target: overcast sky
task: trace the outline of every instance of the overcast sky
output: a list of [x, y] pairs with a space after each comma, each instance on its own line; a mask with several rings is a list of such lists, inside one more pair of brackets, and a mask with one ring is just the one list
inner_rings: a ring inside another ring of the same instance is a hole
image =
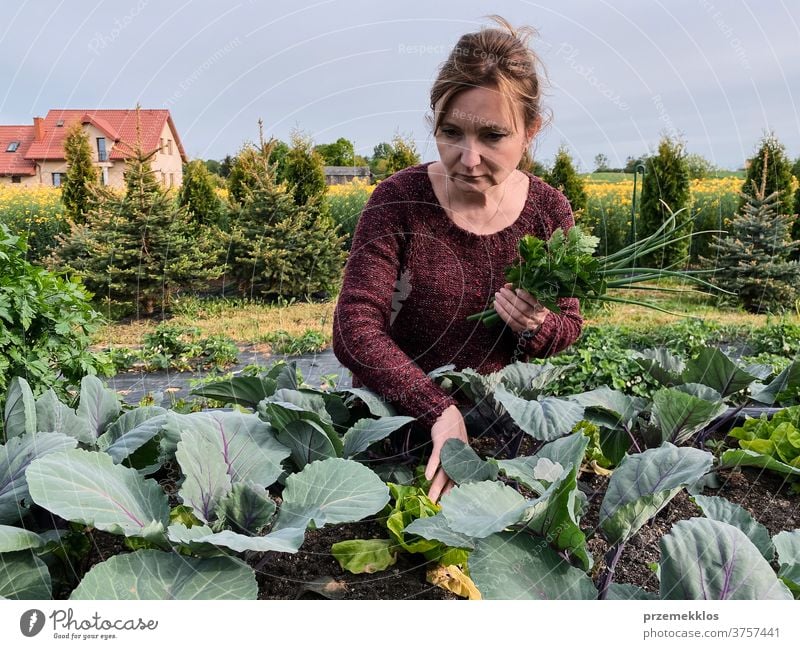
[[554, 117], [539, 138], [535, 155], [549, 162], [560, 144], [566, 144], [583, 170], [592, 170], [594, 157], [603, 152], [613, 165], [653, 149], [664, 131], [681, 133], [690, 150], [725, 168], [740, 168], [767, 128], [774, 131], [792, 159], [800, 157], [800, 18], [797, 0], [568, 0], [533, 2], [518, 0], [407, 0], [390, 3], [335, 0], [276, 2], [245, 0], [228, 4], [217, 0], [4, 1], [0, 37], [0, 124], [24, 124], [54, 108], [126, 108], [139, 103], [145, 108], [169, 108], [189, 156], [218, 159], [257, 137], [257, 118], [264, 118], [266, 132], [288, 141], [291, 130], [298, 127], [320, 144], [344, 137], [354, 141], [357, 152], [369, 156], [377, 142], [390, 141], [395, 131], [413, 137], [423, 160], [439, 159], [425, 119], [436, 71], [460, 36], [489, 23], [485, 13], [499, 13], [513, 24], [534, 26], [540, 35], [529, 44], [542, 58], [551, 81], [545, 103]]

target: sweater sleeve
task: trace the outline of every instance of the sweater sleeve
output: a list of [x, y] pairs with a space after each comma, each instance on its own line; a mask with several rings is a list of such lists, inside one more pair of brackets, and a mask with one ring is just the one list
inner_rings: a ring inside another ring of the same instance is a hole
[[439, 387], [395, 342], [389, 335], [392, 299], [404, 249], [405, 214], [407, 202], [398, 182], [388, 179], [378, 184], [365, 207], [355, 229], [351, 251], [345, 267], [342, 287], [334, 314], [333, 327], [333, 351], [338, 360], [354, 374], [362, 384], [391, 402], [403, 413], [416, 418], [421, 425], [430, 428], [445, 408], [459, 403]]
[[[559, 298], [558, 303], [561, 313], [550, 312], [540, 328], [524, 347], [525, 355], [529, 358], [543, 358], [553, 355], [566, 348], [577, 340], [582, 330], [583, 320], [580, 314], [579, 302], [578, 298]], [[549, 227], [548, 236], [560, 226], [566, 233], [574, 224], [574, 219], [569, 202], [561, 192], [554, 192], [553, 199], [548, 213], [552, 215]]]

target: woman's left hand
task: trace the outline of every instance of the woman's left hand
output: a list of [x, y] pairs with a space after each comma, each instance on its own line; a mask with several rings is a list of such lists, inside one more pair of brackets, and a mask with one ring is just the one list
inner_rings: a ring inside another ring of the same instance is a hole
[[538, 330], [546, 318], [550, 311], [539, 303], [533, 296], [523, 289], [513, 289], [512, 283], [507, 283], [495, 295], [494, 308], [499, 315], [516, 334], [526, 330]]

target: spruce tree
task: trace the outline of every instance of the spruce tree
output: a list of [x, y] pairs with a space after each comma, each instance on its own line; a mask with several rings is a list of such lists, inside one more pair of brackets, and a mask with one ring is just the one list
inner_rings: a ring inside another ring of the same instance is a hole
[[62, 184], [61, 198], [69, 218], [76, 223], [80, 223], [85, 220], [84, 215], [88, 207], [90, 199], [91, 186], [98, 183], [98, 169], [94, 166], [91, 148], [88, 137], [80, 122], [76, 122], [68, 129], [64, 143], [64, 147], [67, 170], [65, 178]]
[[277, 180], [277, 162], [272, 159], [277, 140], [264, 141], [262, 136], [259, 146], [247, 146], [240, 152], [238, 165], [241, 178], [241, 203], [234, 205], [231, 217], [230, 273], [238, 283], [240, 290], [249, 296], [276, 297], [305, 297], [334, 291], [340, 280], [346, 255], [342, 245], [346, 237], [338, 233], [338, 226], [329, 215], [324, 195], [314, 194], [304, 203], [298, 206], [292, 185]]
[[[681, 228], [680, 233], [689, 234], [690, 230], [685, 226], [690, 218], [688, 210], [690, 195], [690, 181], [684, 146], [681, 141], [664, 136], [659, 143], [657, 154], [646, 158], [640, 212], [637, 231], [637, 239], [649, 236], [658, 230], [671, 213], [676, 213], [676, 227]], [[665, 268], [684, 262], [688, 255], [689, 245], [688, 239], [684, 239], [640, 259], [642, 266]]]
[[148, 161], [153, 154], [145, 154], [138, 144], [133, 157], [127, 161], [125, 176], [126, 192], [116, 211], [116, 223], [112, 226], [109, 244], [109, 289], [117, 291], [122, 298], [137, 305], [137, 313], [152, 314], [159, 303], [163, 310], [168, 309], [172, 298], [179, 290], [197, 290], [221, 274], [221, 269], [207, 261], [216, 257], [212, 242], [198, 237], [185, 208], [178, 206], [157, 180]]
[[[273, 137], [266, 142], [263, 135], [263, 122], [259, 118], [258, 122], [259, 134], [259, 146], [246, 142], [233, 161], [227, 180], [230, 202], [234, 207], [243, 205], [247, 187], [253, 188], [257, 183], [257, 176], [264, 172], [265, 162], [271, 170], [270, 172], [275, 183], [289, 182], [286, 176], [287, 164], [287, 157], [290, 150], [286, 143]], [[322, 177], [324, 186], [324, 172]]]
[[758, 149], [753, 158], [748, 160], [746, 177], [741, 190], [740, 208], [744, 206], [747, 201], [746, 196], [755, 196], [755, 187], [761, 187], [763, 177], [767, 180], [763, 193], [768, 196], [774, 192], [778, 192], [778, 203], [776, 207], [778, 213], [784, 215], [793, 215], [793, 198], [791, 186], [792, 170], [792, 164], [786, 154], [785, 147], [777, 138], [774, 133], [768, 133], [761, 140]]
[[571, 158], [566, 148], [562, 146], [557, 152], [552, 170], [548, 172], [544, 179], [548, 184], [562, 192], [570, 202], [573, 212], [577, 213], [585, 210], [587, 203], [587, 197], [583, 181], [576, 171]]
[[208, 281], [221, 275], [222, 269], [215, 264], [219, 253], [219, 236], [209, 236], [204, 229], [192, 224], [185, 208], [177, 205], [157, 180], [148, 161], [156, 152], [144, 153], [138, 140], [132, 157], [126, 161], [125, 181], [126, 189], [122, 196], [102, 187], [93, 190], [86, 224], [75, 224], [54, 256], [54, 264], [63, 269], [79, 273], [90, 290], [110, 307], [121, 307], [125, 313], [134, 312], [137, 317], [153, 315], [159, 306], [162, 312], [169, 309], [172, 298], [181, 290], [192, 291], [206, 286]]
[[200, 160], [193, 160], [186, 165], [179, 197], [179, 204], [185, 207], [192, 221], [201, 224], [219, 224], [222, 216], [222, 204], [215, 191], [213, 181], [205, 163]]
[[[792, 241], [790, 232], [792, 216], [780, 213], [780, 194], [777, 190], [767, 195], [768, 180], [767, 161], [763, 159], [761, 186], [753, 182], [749, 193], [742, 195], [744, 205], [733, 219], [725, 237], [717, 237], [710, 247], [718, 252], [713, 260], [703, 259], [705, 263], [716, 268], [715, 278], [721, 287], [736, 293], [741, 304], [747, 311], [755, 313], [780, 312], [794, 308], [800, 274], [800, 265], [789, 258], [800, 246], [800, 242]], [[764, 150], [764, 157], [768, 157], [770, 151]]]

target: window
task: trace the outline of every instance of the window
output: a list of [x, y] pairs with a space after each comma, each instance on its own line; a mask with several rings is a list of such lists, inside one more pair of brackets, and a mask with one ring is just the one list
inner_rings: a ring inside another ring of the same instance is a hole
[[106, 141], [104, 137], [96, 137], [97, 143], [98, 159], [100, 162], [104, 162], [108, 160], [106, 148]]
[[160, 149], [159, 149], [162, 154], [166, 152], [164, 138], [160, 138]]
[[63, 127], [64, 125], [64, 120], [61, 119], [57, 121], [56, 124], [57, 127]]
[[101, 184], [104, 185], [108, 185], [108, 167], [103, 167], [101, 170]]
[[168, 150], [168, 154], [171, 155], [173, 154], [172, 140], [168, 138], [167, 142]]
[[173, 173], [169, 173], [169, 186], [170, 188], [173, 187], [174, 183], [174, 175]]
[[21, 182], [21, 177], [17, 176], [12, 176], [11, 181], [14, 184], [20, 184]]
[[166, 185], [166, 174], [163, 172], [161, 172], [161, 179], [162, 185]]
[[9, 143], [7, 147], [6, 152], [16, 152], [20, 143], [19, 141], [13, 141]]
[[63, 174], [61, 173], [56, 172], [52, 173], [52, 180], [53, 186], [58, 187], [60, 187], [62, 183], [62, 178]]

